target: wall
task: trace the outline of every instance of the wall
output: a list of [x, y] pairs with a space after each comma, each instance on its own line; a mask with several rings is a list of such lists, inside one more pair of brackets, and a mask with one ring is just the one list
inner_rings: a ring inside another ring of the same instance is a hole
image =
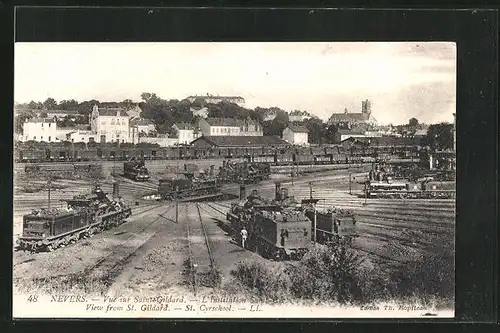
[[57, 142], [57, 124], [54, 122], [48, 122], [44, 123], [40, 122], [24, 122], [23, 125], [23, 141], [29, 141], [31, 140], [41, 142], [41, 141], [50, 142]]
[[98, 136], [105, 135], [106, 137], [106, 142], [115, 142], [116, 140], [120, 140], [120, 142], [129, 142], [129, 120], [128, 116], [123, 116], [119, 117], [113, 116], [99, 116], [98, 120], [98, 124], [97, 128], [99, 129], [97, 132]]
[[67, 140], [73, 142], [77, 143], [78, 142], [83, 142], [87, 143], [93, 141], [98, 142], [98, 135], [89, 131], [79, 131], [68, 134], [67, 135]]
[[178, 130], [177, 136], [178, 134], [178, 140], [179, 144], [190, 144], [194, 139], [194, 130]]
[[283, 132], [283, 140], [287, 141], [289, 143], [296, 145], [307, 145], [308, 143], [308, 133], [296, 133], [291, 130], [287, 127]]
[[162, 147], [165, 147], [174, 146], [178, 144], [178, 140], [177, 138], [157, 137], [142, 137], [139, 139], [140, 143], [145, 143], [158, 144]]
[[240, 127], [234, 126], [210, 126], [210, 135], [213, 136], [239, 136], [240, 134]]

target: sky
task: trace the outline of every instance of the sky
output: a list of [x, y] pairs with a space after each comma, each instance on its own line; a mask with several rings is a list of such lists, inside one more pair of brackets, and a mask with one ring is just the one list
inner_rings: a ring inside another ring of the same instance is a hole
[[456, 44], [449, 42], [312, 42], [300, 43], [285, 42], [281, 43], [15, 43], [15, 102], [43, 101], [50, 96], [58, 101], [70, 99], [81, 101], [94, 99], [104, 101], [140, 100], [141, 92], [155, 93], [163, 99], [182, 99], [191, 95], [227, 95], [244, 97], [248, 108], [277, 106], [288, 111], [304, 110], [325, 120], [333, 113], [343, 112], [346, 107], [351, 112], [360, 112], [362, 100], [372, 100], [372, 115], [382, 124], [403, 124], [413, 117], [424, 123], [452, 122], [456, 106]]

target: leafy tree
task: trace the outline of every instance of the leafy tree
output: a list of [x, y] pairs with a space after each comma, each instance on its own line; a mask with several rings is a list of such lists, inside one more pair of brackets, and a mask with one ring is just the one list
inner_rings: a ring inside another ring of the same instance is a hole
[[56, 110], [58, 107], [57, 101], [54, 99], [50, 97], [43, 102], [43, 107], [48, 110]]
[[415, 118], [411, 118], [409, 121], [409, 126], [413, 128], [417, 128], [419, 124], [419, 121]]
[[16, 133], [22, 133], [23, 131], [23, 123], [28, 119], [32, 118], [34, 115], [30, 112], [26, 112], [23, 112], [16, 117], [15, 116], [14, 122], [15, 126], [14, 129]]
[[339, 129], [336, 125], [330, 125], [326, 127], [324, 137], [325, 135], [325, 140], [329, 143], [335, 143], [336, 139], [336, 135]]
[[88, 116], [92, 111], [93, 106], [96, 105], [100, 106], [100, 102], [96, 100], [92, 100], [88, 101], [80, 102], [77, 109], [79, 114]]
[[48, 116], [47, 112], [41, 112], [40, 114], [40, 118], [47, 118]]
[[434, 124], [429, 126], [428, 131], [426, 136], [423, 140], [423, 144], [435, 150], [439, 150], [452, 149], [453, 147], [453, 125], [448, 123], [440, 123], [438, 124]]
[[29, 109], [34, 109], [39, 110], [43, 108], [43, 107], [42, 103], [33, 101], [31, 101], [28, 105]]
[[62, 110], [78, 110], [79, 104], [76, 100], [72, 99], [70, 100], [64, 100], [59, 103], [59, 108]]
[[311, 119], [307, 119], [304, 123], [305, 127], [309, 130], [308, 138], [309, 136], [309, 143], [319, 144], [325, 142], [325, 132], [326, 128], [321, 119], [317, 118], [309, 118]]
[[283, 130], [288, 126], [289, 120], [288, 115], [285, 111], [281, 110], [279, 110], [276, 117], [271, 121], [264, 122], [263, 131], [265, 136], [266, 135], [272, 135], [281, 137], [282, 135]]

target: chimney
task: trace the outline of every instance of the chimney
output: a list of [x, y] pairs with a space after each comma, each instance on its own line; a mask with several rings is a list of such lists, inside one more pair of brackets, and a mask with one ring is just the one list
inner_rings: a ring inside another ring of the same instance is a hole
[[281, 183], [277, 182], [275, 184], [275, 200], [277, 201], [281, 201]]
[[119, 185], [117, 181], [115, 180], [113, 183], [113, 196], [118, 197], [119, 195]]
[[240, 196], [239, 194], [240, 200], [245, 200], [246, 198], [246, 189], [245, 185], [240, 185]]

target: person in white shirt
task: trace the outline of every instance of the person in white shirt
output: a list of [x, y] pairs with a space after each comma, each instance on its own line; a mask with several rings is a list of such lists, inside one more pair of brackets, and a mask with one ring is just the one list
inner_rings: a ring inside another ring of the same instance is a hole
[[245, 248], [246, 248], [246, 242], [248, 235], [248, 233], [244, 226], [240, 232], [242, 243], [242, 247]]

